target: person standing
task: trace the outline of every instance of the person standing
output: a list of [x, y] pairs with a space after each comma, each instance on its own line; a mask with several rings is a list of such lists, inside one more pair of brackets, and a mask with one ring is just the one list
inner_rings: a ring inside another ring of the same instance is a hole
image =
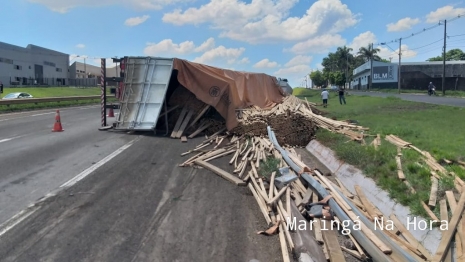
[[346, 103], [345, 98], [344, 94], [345, 96], [345, 90], [341, 87], [339, 90], [339, 99], [341, 106], [343, 101], [345, 105]]
[[328, 91], [325, 88], [321, 94], [323, 102], [323, 107], [327, 107], [329, 95]]
[[3, 84], [0, 80], [0, 97], [1, 99], [1, 95], [3, 92]]
[[430, 95], [435, 94], [435, 87], [431, 81], [428, 86], [428, 95], [432, 96]]

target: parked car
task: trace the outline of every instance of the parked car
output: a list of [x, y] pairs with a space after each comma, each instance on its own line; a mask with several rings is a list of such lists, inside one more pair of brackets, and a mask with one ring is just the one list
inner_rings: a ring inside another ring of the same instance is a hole
[[18, 92], [16, 93], [10, 93], [4, 96], [3, 99], [18, 99], [29, 98], [33, 98], [33, 96], [27, 93]]

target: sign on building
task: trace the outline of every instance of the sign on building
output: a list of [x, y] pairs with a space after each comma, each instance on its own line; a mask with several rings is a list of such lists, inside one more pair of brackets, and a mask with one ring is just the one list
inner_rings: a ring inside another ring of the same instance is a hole
[[373, 80], [394, 80], [393, 69], [393, 67], [391, 66], [376, 66], [378, 67], [373, 67]]

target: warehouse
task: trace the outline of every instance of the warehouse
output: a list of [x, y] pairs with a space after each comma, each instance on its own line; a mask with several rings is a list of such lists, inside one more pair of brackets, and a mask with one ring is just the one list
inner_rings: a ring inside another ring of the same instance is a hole
[[[442, 89], [443, 61], [435, 61], [433, 62], [405, 62], [401, 64], [401, 89], [410, 89], [427, 90], [427, 86], [431, 81], [438, 89]], [[393, 88], [398, 88], [398, 64], [373, 61], [373, 78], [372, 89]], [[445, 72], [445, 90], [465, 90], [465, 61], [446, 61]], [[368, 88], [371, 75], [370, 62], [368, 62], [353, 70], [353, 75], [351, 83], [351, 89], [363, 90]]]
[[67, 84], [69, 59], [69, 55], [67, 54], [30, 44], [25, 48], [1, 42], [0, 43], [0, 80], [5, 87], [21, 85], [49, 85], [58, 86]]

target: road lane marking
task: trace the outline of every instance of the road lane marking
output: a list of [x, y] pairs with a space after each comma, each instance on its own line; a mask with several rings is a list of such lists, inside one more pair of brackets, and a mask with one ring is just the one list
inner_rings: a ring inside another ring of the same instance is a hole
[[27, 209], [23, 210], [2, 224], [0, 226], [0, 237], [27, 218], [39, 209], [39, 206], [31, 205], [33, 206], [28, 207]]
[[60, 186], [60, 188], [69, 187], [75, 184], [87, 176], [106, 163], [121, 153], [128, 148], [137, 141], [139, 140], [139, 137], [135, 139], [126, 144], [98, 162], [85, 170], [67, 182]]
[[[66, 108], [50, 109], [54, 111], [45, 113], [37, 114], [23, 116], [20, 115], [29, 113], [31, 112], [14, 113], [8, 114], [0, 114], [0, 117], [7, 116], [5, 117], [14, 116], [12, 117], [14, 118], [0, 119], [0, 122], [11, 120], [21, 119], [24, 118], [38, 116], [50, 114], [55, 114], [56, 112], [56, 110], [64, 111], [73, 110], [80, 110], [97, 108], [100, 106], [90, 106], [86, 107], [80, 107], [70, 108]], [[14, 117], [15, 115], [19, 115], [21, 116], [15, 117]]]
[[16, 139], [21, 137], [23, 136], [15, 136], [17, 137], [13, 137], [4, 139], [0, 139], [0, 143], [11, 141], [11, 140]]
[[43, 202], [49, 198], [54, 196], [63, 189], [70, 187], [75, 184], [79, 181], [83, 179], [97, 169], [115, 157], [131, 146], [141, 138], [139, 136], [121, 147], [112, 153], [95, 164], [82, 172], [67, 182], [62, 185], [55, 191], [46, 195], [38, 200], [33, 204], [32, 204], [25, 209], [21, 211], [5, 222], [0, 225], [0, 238], [6, 233], [20, 223], [30, 216], [35, 212], [40, 209], [39, 203]]

